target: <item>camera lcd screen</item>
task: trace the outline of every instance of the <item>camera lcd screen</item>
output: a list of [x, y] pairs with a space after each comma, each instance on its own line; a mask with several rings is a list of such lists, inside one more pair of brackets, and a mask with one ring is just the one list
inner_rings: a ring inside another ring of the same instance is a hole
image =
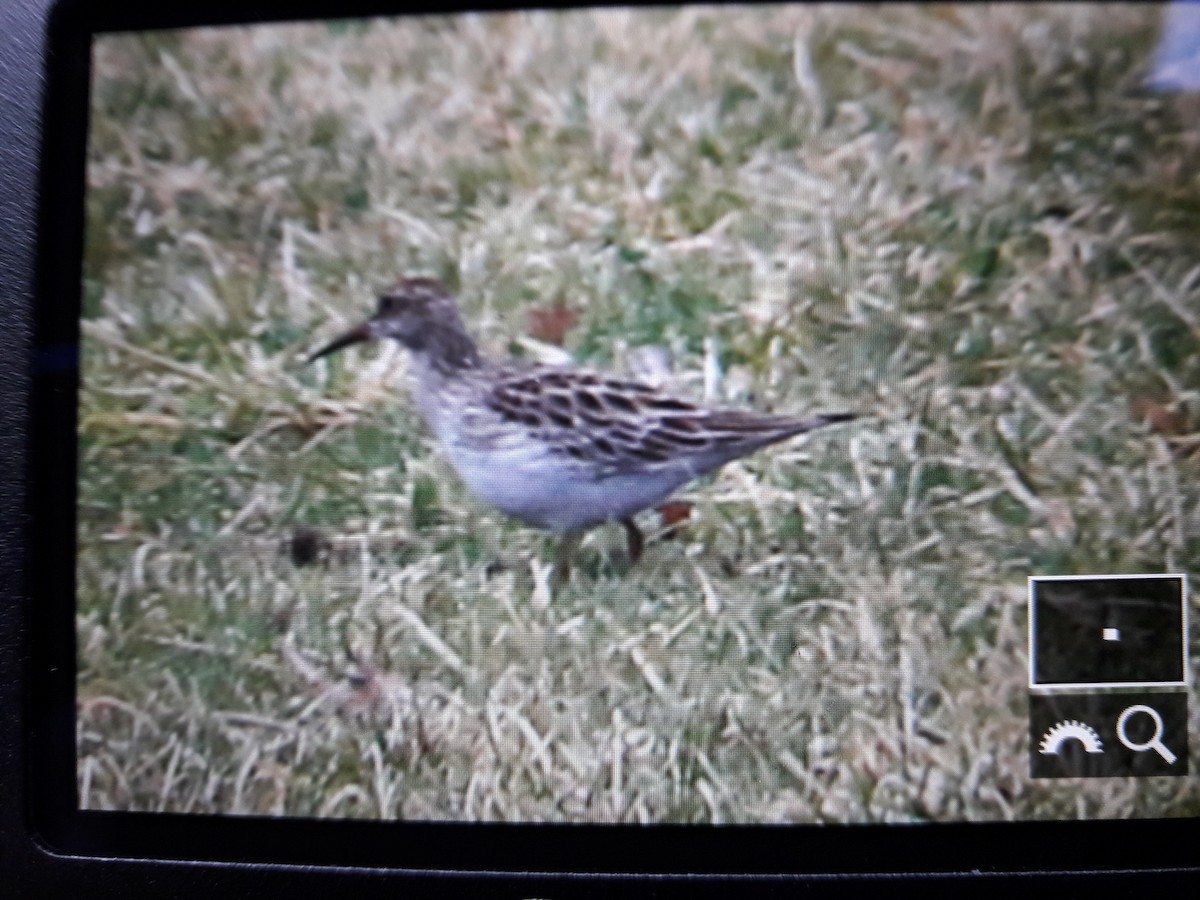
[[1200, 809], [1187, 574], [1200, 566], [1200, 253], [1197, 237], [1200, 18], [1190, 6], [1066, 6], [704, 7], [476, 13], [101, 33], [92, 41], [80, 313], [75, 579], [77, 807], [82, 811], [402, 822], [670, 825], [847, 825], [1195, 817]]

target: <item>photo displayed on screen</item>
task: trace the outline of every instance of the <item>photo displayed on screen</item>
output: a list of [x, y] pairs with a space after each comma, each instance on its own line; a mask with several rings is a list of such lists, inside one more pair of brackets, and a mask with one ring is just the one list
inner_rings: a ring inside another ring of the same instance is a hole
[[93, 42], [83, 267], [77, 566], [77, 792], [86, 810], [430, 821], [649, 823], [864, 823], [1197, 816], [1200, 809], [1188, 574], [1200, 567], [1200, 14], [1190, 5], [703, 7], [441, 15], [102, 34]]

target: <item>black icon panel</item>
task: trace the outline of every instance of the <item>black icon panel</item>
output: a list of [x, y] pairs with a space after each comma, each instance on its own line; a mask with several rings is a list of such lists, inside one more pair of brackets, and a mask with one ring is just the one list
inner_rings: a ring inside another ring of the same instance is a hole
[[1185, 692], [1155, 693], [1142, 691], [1117, 694], [1089, 694], [1059, 693], [1030, 696], [1030, 773], [1032, 778], [1184, 776], [1188, 771], [1187, 726], [1187, 696]]
[[1183, 575], [1154, 576], [1036, 577], [1030, 579], [1030, 606], [1031, 687], [1079, 686], [1114, 687], [1138, 687], [1184, 684], [1186, 668], [1185, 647], [1186, 584]]

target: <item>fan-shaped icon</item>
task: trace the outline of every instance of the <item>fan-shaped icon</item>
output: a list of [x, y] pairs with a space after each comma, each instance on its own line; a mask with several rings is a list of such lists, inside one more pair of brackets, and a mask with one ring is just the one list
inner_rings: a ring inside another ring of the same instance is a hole
[[1040, 743], [1040, 753], [1047, 755], [1057, 755], [1065, 741], [1073, 739], [1080, 741], [1087, 753], [1092, 754], [1103, 753], [1103, 745], [1096, 730], [1087, 724], [1076, 720], [1065, 720], [1057, 723], [1047, 730]]

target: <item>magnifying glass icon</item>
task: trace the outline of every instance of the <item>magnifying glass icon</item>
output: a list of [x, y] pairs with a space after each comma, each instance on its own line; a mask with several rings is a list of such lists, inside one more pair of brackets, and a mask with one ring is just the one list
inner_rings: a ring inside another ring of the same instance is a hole
[[[1153, 749], [1170, 765], [1174, 764], [1177, 759], [1176, 755], [1162, 743], [1164, 724], [1160, 714], [1154, 708], [1144, 705], [1134, 705], [1125, 709], [1118, 718], [1116, 728], [1117, 737], [1126, 748], [1136, 752], [1141, 752]], [[1143, 713], [1150, 716], [1154, 723], [1154, 730], [1149, 740], [1142, 742], [1137, 742], [1130, 740], [1126, 732], [1127, 721], [1131, 716], [1139, 713]]]

